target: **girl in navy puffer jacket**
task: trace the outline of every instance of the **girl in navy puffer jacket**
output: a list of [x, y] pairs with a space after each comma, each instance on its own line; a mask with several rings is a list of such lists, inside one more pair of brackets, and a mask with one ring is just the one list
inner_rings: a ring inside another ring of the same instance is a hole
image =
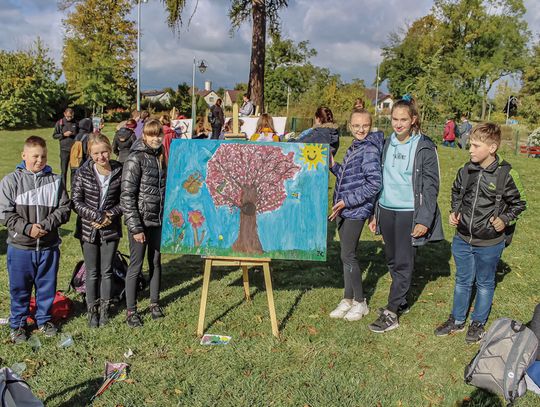
[[370, 132], [372, 121], [370, 113], [363, 109], [355, 109], [351, 114], [349, 127], [355, 139], [347, 151], [342, 164], [335, 163], [331, 157], [331, 171], [336, 177], [336, 185], [333, 199], [333, 207], [329, 220], [336, 219], [341, 246], [341, 259], [343, 263], [344, 281], [345, 285], [344, 298], [330, 314], [331, 318], [343, 318], [349, 321], [355, 321], [360, 319], [369, 312], [362, 290], [362, 277], [356, 254], [360, 235], [365, 222], [372, 216], [376, 199], [382, 185], [381, 153], [384, 142], [383, 132]]

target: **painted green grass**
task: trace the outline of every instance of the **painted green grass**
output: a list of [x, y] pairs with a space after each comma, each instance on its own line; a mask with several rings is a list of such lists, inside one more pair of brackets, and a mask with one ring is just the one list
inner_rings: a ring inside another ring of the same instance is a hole
[[[37, 395], [49, 406], [84, 406], [99, 386], [106, 361], [123, 361], [127, 348], [134, 350], [129, 381], [116, 384], [95, 402], [94, 406], [305, 406], [502, 406], [500, 399], [463, 384], [462, 371], [479, 347], [464, 344], [464, 334], [436, 339], [432, 330], [448, 316], [451, 301], [455, 268], [450, 253], [451, 229], [446, 227], [447, 241], [420, 249], [411, 293], [412, 311], [402, 318], [400, 328], [384, 335], [374, 335], [366, 327], [375, 317], [376, 308], [385, 304], [390, 282], [385, 268], [382, 241], [364, 230], [359, 251], [366, 294], [372, 311], [365, 319], [355, 323], [330, 320], [327, 316], [341, 298], [343, 285], [339, 261], [339, 243], [335, 238], [335, 226], [329, 223], [327, 262], [272, 261], [275, 304], [282, 337], [276, 340], [271, 334], [262, 271], [250, 270], [252, 304], [243, 302], [241, 270], [221, 268], [212, 273], [205, 331], [233, 336], [230, 345], [221, 347], [201, 347], [195, 334], [202, 281], [202, 260], [194, 256], [163, 255], [162, 300], [168, 317], [159, 322], [152, 321], [146, 311], [148, 292], [142, 294], [140, 304], [146, 323], [142, 329], [132, 330], [125, 325], [121, 308], [110, 326], [96, 331], [87, 328], [83, 305], [78, 305], [76, 315], [62, 327], [74, 336], [75, 345], [67, 349], [56, 348], [57, 339], [40, 338], [44, 346], [36, 353], [27, 347], [8, 344], [8, 327], [0, 327], [0, 357], [5, 367], [24, 360], [28, 367], [24, 375]], [[540, 160], [515, 157], [509, 151], [505, 156], [521, 174], [529, 204], [528, 211], [520, 221], [512, 245], [505, 251], [498, 275], [498, 283], [491, 319], [507, 315], [527, 322], [536, 303], [540, 302], [537, 251], [540, 235], [537, 222], [540, 188], [537, 176]], [[0, 176], [12, 170], [19, 159], [22, 140], [29, 134], [45, 135], [50, 140], [51, 128], [36, 131], [0, 132], [1, 147]], [[442, 183], [440, 203], [442, 214], [448, 213], [450, 186], [458, 167], [468, 157], [464, 151], [440, 148]], [[79, 244], [72, 236], [75, 221], [74, 217], [61, 230], [63, 238], [59, 288], [66, 287], [74, 265], [81, 257]], [[5, 229], [0, 230], [0, 317], [8, 316], [9, 300], [5, 267]], [[537, 406], [539, 399], [530, 393], [515, 404], [519, 407]], [[50, 142], [50, 162], [55, 169], [58, 165], [57, 141]], [[350, 141], [344, 138], [340, 153], [342, 157]], [[127, 254], [127, 242], [123, 239], [120, 249]]]

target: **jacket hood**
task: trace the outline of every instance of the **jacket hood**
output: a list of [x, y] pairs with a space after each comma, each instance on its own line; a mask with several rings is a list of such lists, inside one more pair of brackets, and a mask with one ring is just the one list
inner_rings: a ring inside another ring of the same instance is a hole
[[[26, 169], [26, 165], [24, 160], [20, 162], [16, 167], [17, 170], [21, 170], [24, 172], [31, 174], [33, 174], [32, 172]], [[38, 175], [43, 175], [52, 173], [52, 168], [48, 165], [47, 165], [39, 172], [35, 174]]]
[[336, 129], [336, 131], [339, 127], [339, 125], [335, 123], [327, 122], [329, 123], [319, 124], [315, 124], [313, 127], [313, 129], [319, 128], [323, 128]]
[[125, 140], [126, 139], [127, 139], [133, 135], [134, 133], [133, 129], [125, 127], [121, 128], [116, 132], [116, 133], [120, 139], [121, 138]]
[[154, 149], [146, 145], [143, 141], [142, 137], [135, 141], [131, 147], [130, 151], [138, 151], [145, 152], [149, 154], [156, 155], [156, 156], [162, 153], [163, 149], [163, 146], [161, 146], [157, 149]]
[[483, 170], [487, 172], [493, 173], [499, 167], [507, 166], [511, 168], [511, 165], [507, 162], [505, 160], [501, 160], [499, 156], [497, 154], [495, 161], [488, 166], [488, 167], [484, 169], [480, 164], [469, 161], [469, 170], [474, 171], [479, 171]]
[[83, 118], [85, 119], [80, 120], [78, 124], [80, 131], [80, 132], [89, 133], [93, 131], [92, 119], [88, 118]]
[[371, 144], [376, 147], [379, 152], [381, 152], [383, 148], [384, 144], [384, 133], [381, 131], [378, 131], [374, 132], [370, 132], [366, 137], [364, 140], [360, 140], [354, 139], [352, 144], [356, 147], [360, 145], [362, 143], [367, 142]]

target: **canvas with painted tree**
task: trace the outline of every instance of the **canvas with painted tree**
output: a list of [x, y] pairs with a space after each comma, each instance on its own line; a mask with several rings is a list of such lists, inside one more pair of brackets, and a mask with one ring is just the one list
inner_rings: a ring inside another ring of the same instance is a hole
[[217, 256], [312, 260], [324, 261], [326, 256], [328, 173], [328, 146], [323, 144], [275, 143], [204, 140], [183, 140], [177, 139], [172, 141], [168, 170], [162, 242], [162, 252], [169, 253]]

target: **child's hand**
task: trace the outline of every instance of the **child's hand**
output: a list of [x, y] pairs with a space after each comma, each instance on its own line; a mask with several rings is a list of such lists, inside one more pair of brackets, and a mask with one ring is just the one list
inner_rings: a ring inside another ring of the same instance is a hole
[[459, 213], [457, 214], [453, 212], [449, 214], [449, 222], [450, 226], [455, 227], [458, 225], [461, 218], [461, 214]]
[[492, 217], [490, 218], [490, 222], [497, 232], [502, 232], [505, 228], [506, 225], [505, 224], [503, 220], [499, 217], [496, 218]]
[[329, 217], [328, 219], [331, 221], [333, 221], [345, 207], [345, 204], [343, 200], [340, 200], [337, 204], [332, 207], [332, 212]]
[[48, 233], [46, 230], [44, 230], [40, 224], [33, 224], [30, 231], [30, 237], [36, 239], [40, 238], [44, 236]]
[[146, 241], [144, 232], [139, 233], [135, 234], [134, 233], [133, 237], [135, 241], [142, 244], [143, 243]]
[[68, 137], [72, 135], [73, 133], [71, 131], [67, 131], [63, 133], [64, 138], [65, 137]]
[[369, 222], [368, 226], [371, 232], [374, 233], [376, 232], [377, 222], [376, 224], [376, 219], [373, 215]]
[[418, 238], [423, 236], [427, 233], [428, 229], [426, 226], [420, 224], [416, 224], [411, 235], [414, 238]]

